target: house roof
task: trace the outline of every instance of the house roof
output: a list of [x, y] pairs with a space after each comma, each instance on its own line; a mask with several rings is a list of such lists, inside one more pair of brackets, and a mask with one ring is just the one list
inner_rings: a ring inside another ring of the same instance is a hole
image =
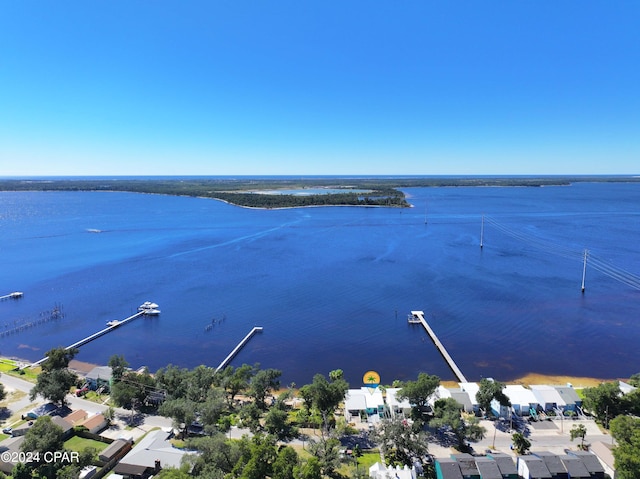
[[128, 473], [119, 466], [137, 466], [143, 470], [149, 467], [154, 468], [156, 459], [160, 461], [161, 467], [172, 467], [179, 468], [181, 464], [181, 458], [189, 452], [180, 449], [174, 448], [169, 441], [170, 433], [162, 430], [156, 430], [150, 432], [130, 451], [122, 459], [116, 468], [116, 472], [121, 473]]
[[567, 405], [578, 404], [582, 402], [581, 398], [579, 397], [577, 393], [573, 388], [569, 386], [556, 386], [555, 388]]
[[73, 425], [68, 421], [58, 416], [52, 416], [51, 419], [52, 422], [57, 425], [63, 429], [63, 432], [66, 432], [73, 428]]
[[531, 479], [551, 479], [552, 475], [549, 471], [542, 459], [536, 456], [530, 455], [532, 456], [518, 456], [517, 459], [518, 462], [523, 461], [526, 465]]
[[[10, 437], [0, 442], [0, 453], [8, 452], [11, 453], [20, 452], [20, 447], [25, 440], [25, 436], [18, 436], [16, 437]], [[2, 460], [0, 463], [0, 471], [7, 473], [11, 473], [14, 466], [18, 461], [13, 462], [11, 461], [6, 461]], [[10, 459], [13, 456], [9, 456]]]
[[464, 476], [471, 476], [478, 475], [478, 469], [477, 469], [474, 457], [469, 454], [463, 453], [458, 454], [452, 454], [451, 458], [457, 461], [459, 465], [461, 472]]
[[102, 451], [99, 455], [100, 460], [107, 462], [115, 456], [124, 448], [129, 444], [127, 441], [120, 439], [114, 441]]
[[526, 388], [521, 385], [507, 385], [503, 391], [507, 397], [508, 397], [512, 404], [516, 404], [522, 406], [527, 406], [531, 404], [538, 404], [538, 401], [532, 391]]
[[473, 405], [468, 393], [460, 389], [451, 389], [450, 392], [452, 398], [462, 406], [464, 407], [465, 411], [473, 411]]
[[591, 473], [604, 473], [604, 469], [598, 460], [598, 457], [594, 454], [590, 452], [586, 451], [575, 451], [567, 451], [569, 455], [574, 456], [580, 458], [587, 469]]
[[592, 453], [596, 455], [600, 460], [610, 468], [614, 469], [614, 457], [612, 451], [612, 445], [599, 441], [591, 443], [590, 449]]
[[408, 399], [404, 399], [402, 400], [398, 399], [398, 393], [401, 388], [387, 388], [386, 392], [386, 396], [387, 404], [391, 407], [397, 407], [403, 409], [408, 409], [412, 407]]
[[87, 418], [88, 414], [87, 412], [81, 409], [77, 409], [79, 410], [75, 410], [66, 416], [65, 415], [65, 420], [75, 425], [78, 422], [80, 422]]
[[[345, 407], [347, 410], [362, 409], [376, 409], [380, 406], [384, 406], [384, 400], [380, 388], [371, 388], [363, 386], [359, 389], [349, 389], [345, 398]], [[362, 399], [356, 399], [358, 396], [363, 397], [365, 402], [365, 408], [361, 408]], [[352, 406], [359, 406], [357, 407], [350, 407]]]
[[566, 473], [566, 470], [562, 462], [559, 457], [555, 454], [547, 451], [541, 451], [539, 452], [533, 452], [534, 455], [540, 458], [544, 461], [547, 468], [552, 475], [555, 475], [561, 473]]
[[99, 413], [92, 416], [87, 419], [83, 422], [80, 424], [90, 430], [103, 424], [107, 421], [106, 420], [103, 414]]
[[487, 455], [495, 461], [503, 475], [517, 475], [517, 469], [512, 457], [504, 453], [494, 452]]
[[453, 459], [444, 458], [442, 459], [436, 459], [436, 462], [441, 472], [442, 479], [463, 479], [463, 476], [460, 467], [459, 463]]
[[477, 392], [478, 394], [479, 388], [479, 384], [474, 382], [472, 383], [458, 383], [461, 390], [467, 392], [470, 400], [473, 405], [477, 405], [478, 403], [476, 397]]
[[95, 366], [85, 377], [88, 379], [95, 379], [110, 380], [112, 376], [112, 368], [108, 366]]
[[583, 463], [580, 459], [574, 456], [564, 455], [559, 456], [559, 457], [566, 469], [569, 474], [569, 477], [573, 479], [586, 479], [591, 477], [591, 475]]
[[555, 403], [559, 407], [567, 405], [563, 398], [554, 387], [546, 385], [531, 385], [530, 388], [536, 398], [541, 405]]
[[503, 479], [503, 476], [496, 462], [492, 459], [488, 457], [476, 457], [475, 460], [476, 465], [482, 479]]

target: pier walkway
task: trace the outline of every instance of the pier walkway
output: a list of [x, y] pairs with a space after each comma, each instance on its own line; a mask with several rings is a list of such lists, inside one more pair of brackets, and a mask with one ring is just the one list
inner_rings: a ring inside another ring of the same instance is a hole
[[425, 319], [423, 311], [411, 311], [411, 315], [409, 317], [408, 322], [414, 324], [421, 324], [427, 332], [443, 357], [460, 382], [467, 383], [467, 380], [452, 358], [446, 350], [444, 346], [438, 338]]
[[216, 369], [216, 373], [217, 372], [226, 367], [228, 364], [234, 357], [246, 344], [253, 336], [255, 333], [263, 331], [263, 327], [254, 327], [238, 344], [232, 351], [220, 364]]
[[[123, 325], [143, 315], [155, 315], [159, 314], [159, 310], [149, 308], [145, 303], [140, 307], [138, 312], [122, 320], [114, 320], [109, 322], [107, 327], [70, 345], [65, 348], [65, 350], [79, 347]], [[45, 357], [31, 364], [32, 368], [46, 361], [47, 357]]]
[[8, 299], [18, 299], [22, 297], [23, 296], [23, 292], [12, 292], [12, 293], [1, 296], [0, 297], [0, 301]]

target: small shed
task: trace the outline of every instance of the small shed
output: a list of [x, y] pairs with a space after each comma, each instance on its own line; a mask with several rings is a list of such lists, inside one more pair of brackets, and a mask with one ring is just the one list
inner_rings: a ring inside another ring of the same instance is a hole
[[571, 479], [590, 479], [591, 475], [581, 460], [574, 456], [564, 455], [559, 456]]
[[498, 466], [494, 460], [490, 458], [485, 456], [486, 457], [476, 457], [475, 462], [481, 479], [504, 479]]
[[518, 472], [515, 464], [512, 457], [504, 453], [497, 452], [493, 452], [486, 455], [491, 458], [495, 461], [499, 468], [503, 478], [508, 479], [518, 479]]
[[551, 452], [545, 451], [540, 451], [532, 453], [544, 461], [547, 468], [551, 474], [554, 479], [570, 479], [567, 471], [559, 456]]

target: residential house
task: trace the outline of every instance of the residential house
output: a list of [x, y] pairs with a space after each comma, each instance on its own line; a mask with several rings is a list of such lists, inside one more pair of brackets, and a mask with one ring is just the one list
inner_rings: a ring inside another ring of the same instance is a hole
[[114, 470], [116, 474], [120, 474], [129, 479], [143, 479], [158, 472], [163, 468], [170, 467], [180, 468], [182, 457], [191, 453], [174, 447], [169, 440], [171, 436], [171, 432], [160, 430], [155, 430], [150, 432], [124, 456], [116, 466]]
[[566, 386], [556, 386], [555, 388], [565, 403], [564, 411], [575, 411], [582, 406], [582, 400], [579, 396], [575, 390], [570, 384]]
[[8, 459], [17, 458], [17, 453], [20, 453], [20, 448], [25, 439], [25, 436], [12, 436], [0, 442], [0, 454], [3, 454], [3, 460], [0, 460], [0, 471], [7, 474], [11, 473], [13, 468], [18, 461], [10, 461], [5, 459], [5, 452]]
[[[512, 411], [519, 416], [529, 416], [532, 410], [536, 410], [539, 404], [535, 396], [531, 390], [526, 388], [521, 385], [507, 385], [503, 391], [510, 401], [512, 406]], [[502, 415], [501, 417], [506, 417], [506, 415]]]
[[86, 428], [90, 433], [97, 434], [103, 430], [108, 426], [108, 421], [102, 413], [98, 413], [85, 419], [80, 425]]
[[111, 384], [112, 374], [112, 368], [108, 366], [95, 366], [85, 377], [86, 381], [88, 385], [91, 390], [97, 390], [102, 387], [109, 389]]
[[476, 457], [475, 460], [476, 466], [480, 476], [480, 479], [503, 479], [503, 476], [497, 464], [494, 460], [489, 457], [484, 456], [482, 457]]
[[448, 458], [435, 459], [435, 463], [436, 479], [464, 479], [461, 471], [459, 463], [454, 459]]
[[85, 420], [86, 420], [88, 416], [87, 412], [81, 409], [78, 409], [73, 411], [65, 417], [65, 420], [75, 426], [81, 423]]
[[121, 457], [131, 450], [131, 442], [120, 439], [117, 439], [101, 452], [98, 457], [101, 462], [107, 463], [119, 457]]
[[517, 469], [512, 457], [504, 453], [497, 452], [487, 453], [487, 456], [495, 461], [504, 479], [518, 479], [518, 474]]
[[530, 388], [543, 411], [556, 411], [559, 409], [565, 409], [566, 403], [563, 398], [553, 386], [541, 385], [532, 385]]
[[569, 479], [568, 473], [564, 465], [559, 456], [553, 453], [546, 451], [540, 451], [531, 453], [543, 460], [553, 479]]
[[476, 396], [479, 390], [479, 384], [475, 382], [470, 383], [458, 383], [461, 390], [467, 393], [472, 406], [474, 412], [479, 412], [479, 405], [477, 401]]
[[590, 479], [591, 476], [586, 467], [580, 459], [574, 456], [564, 455], [560, 455], [559, 457], [563, 464], [568, 474], [570, 479]]
[[410, 415], [412, 407], [407, 398], [400, 400], [398, 397], [398, 393], [401, 388], [388, 388], [386, 391], [386, 403], [389, 411], [392, 417], [400, 416], [401, 417], [405, 417]]
[[615, 478], [614, 458], [610, 448], [606, 443], [602, 443], [598, 441], [593, 443], [590, 447], [591, 451], [567, 451], [568, 455], [580, 458], [591, 475], [592, 478], [599, 479], [604, 478], [605, 471], [611, 478]]
[[363, 386], [359, 389], [349, 389], [346, 394], [345, 399], [345, 416], [348, 422], [352, 421], [354, 417], [357, 417], [364, 412], [368, 416], [383, 414], [385, 410], [385, 404], [381, 389], [379, 387], [371, 388]]
[[460, 453], [456, 454], [452, 454], [450, 457], [455, 460], [456, 460], [459, 465], [463, 478], [468, 479], [480, 479], [480, 474], [476, 465], [475, 459], [472, 455], [465, 453]]
[[428, 399], [428, 402], [432, 408], [435, 402], [440, 399], [452, 398], [457, 401], [461, 408], [467, 412], [473, 412], [473, 406], [471, 401], [467, 392], [456, 388], [450, 389], [443, 386], [439, 385], [433, 395]]
[[53, 403], [47, 403], [37, 407], [33, 409], [26, 414], [26, 418], [32, 419], [36, 419], [41, 416], [50, 415], [54, 412], [58, 410], [58, 406]]
[[517, 456], [517, 470], [519, 475], [524, 479], [552, 479], [552, 475], [542, 459], [533, 455]]

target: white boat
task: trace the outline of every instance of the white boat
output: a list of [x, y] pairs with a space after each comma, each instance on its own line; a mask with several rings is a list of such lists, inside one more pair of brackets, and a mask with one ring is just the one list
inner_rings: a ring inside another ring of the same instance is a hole
[[146, 315], [150, 315], [155, 316], [153, 315], [158, 315], [162, 312], [158, 309], [154, 308], [150, 308], [148, 309], [144, 309], [144, 314]]
[[139, 306], [138, 310], [141, 311], [146, 311], [152, 309], [156, 309], [159, 307], [158, 304], [147, 301], [146, 302]]

